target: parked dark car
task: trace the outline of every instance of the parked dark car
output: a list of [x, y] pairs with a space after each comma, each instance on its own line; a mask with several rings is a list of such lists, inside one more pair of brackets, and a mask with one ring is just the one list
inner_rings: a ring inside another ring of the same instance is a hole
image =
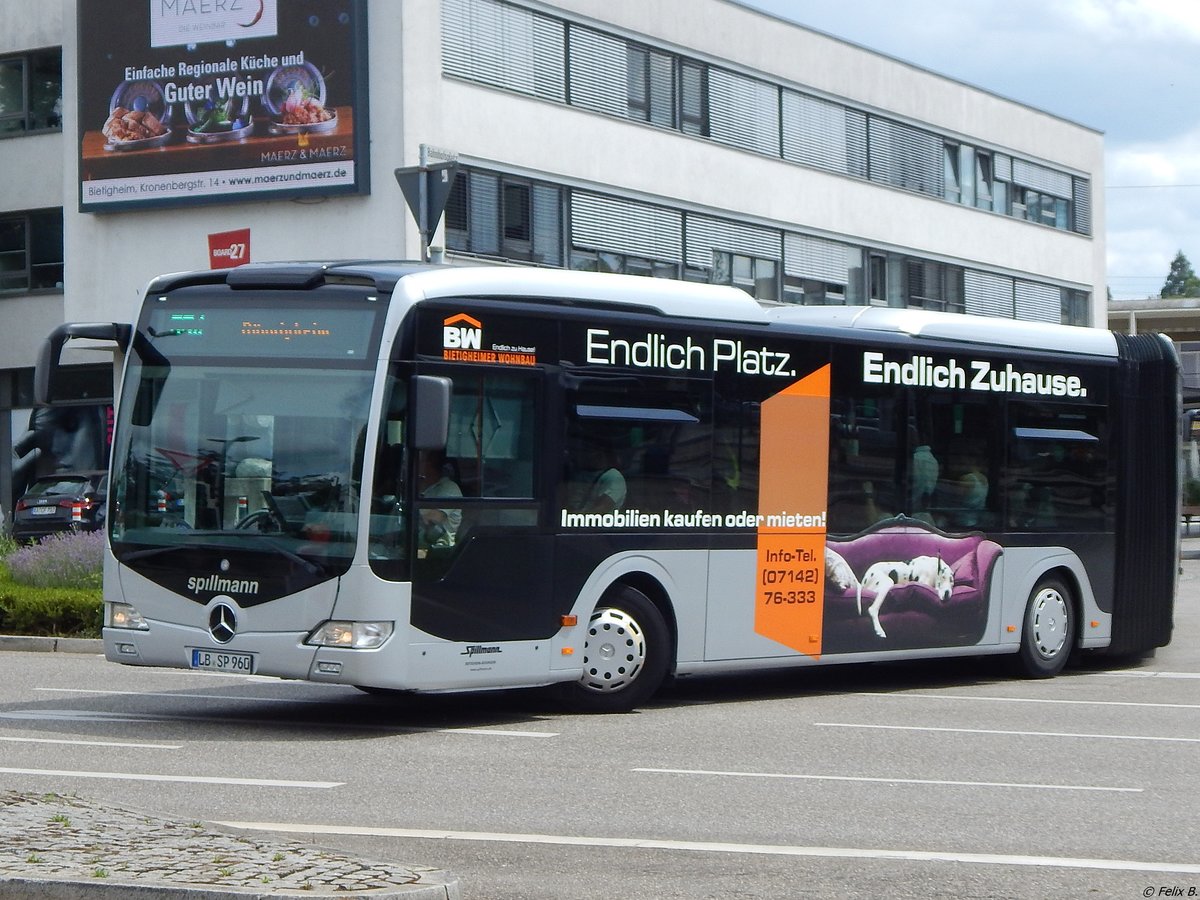
[[54, 533], [69, 531], [92, 531], [102, 528], [105, 523], [108, 480], [107, 471], [89, 471], [74, 473], [59, 473], [38, 478], [16, 503], [12, 513], [11, 535], [17, 541], [32, 541]]

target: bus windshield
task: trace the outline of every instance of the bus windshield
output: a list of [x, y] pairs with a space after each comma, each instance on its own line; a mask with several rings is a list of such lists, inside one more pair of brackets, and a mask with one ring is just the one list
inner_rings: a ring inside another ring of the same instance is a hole
[[[113, 460], [114, 504], [110, 524], [114, 554], [125, 563], [172, 548], [275, 551], [316, 564], [327, 577], [344, 570], [352, 558], [357, 534], [357, 512], [373, 372], [357, 352], [346, 362], [308, 357], [298, 347], [293, 358], [257, 349], [252, 354], [200, 352], [203, 337], [149, 326], [138, 333], [127, 371]], [[356, 331], [370, 335], [376, 310], [364, 311]]]

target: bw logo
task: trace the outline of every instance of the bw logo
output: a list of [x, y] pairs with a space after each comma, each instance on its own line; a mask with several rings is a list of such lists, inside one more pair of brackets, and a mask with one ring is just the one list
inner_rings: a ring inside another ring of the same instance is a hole
[[458, 314], [444, 320], [443, 325], [443, 348], [448, 349], [469, 349], [480, 350], [482, 343], [482, 324], [477, 320], [465, 314]]

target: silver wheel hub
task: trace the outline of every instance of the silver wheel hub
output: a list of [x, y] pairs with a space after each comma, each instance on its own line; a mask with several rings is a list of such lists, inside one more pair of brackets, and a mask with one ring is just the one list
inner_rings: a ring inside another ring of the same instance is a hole
[[1066, 598], [1057, 590], [1043, 589], [1035, 596], [1032, 606], [1030, 626], [1034, 644], [1039, 654], [1045, 659], [1053, 659], [1062, 651], [1067, 638], [1069, 615]]
[[641, 626], [627, 613], [619, 609], [601, 607], [593, 613], [584, 643], [582, 685], [587, 689], [604, 693], [620, 691], [630, 686], [642, 669], [646, 656], [646, 641]]

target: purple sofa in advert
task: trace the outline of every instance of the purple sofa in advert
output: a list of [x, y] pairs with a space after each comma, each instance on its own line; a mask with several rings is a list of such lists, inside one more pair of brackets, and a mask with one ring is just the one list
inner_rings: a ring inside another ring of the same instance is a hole
[[[901, 516], [880, 523], [850, 538], [828, 538], [822, 647], [822, 654], [863, 651], [973, 645], [981, 639], [986, 625], [992, 575], [1003, 548], [980, 533], [948, 534], [918, 520]], [[886, 636], [880, 636], [868, 609], [881, 591], [887, 593], [877, 613], [879, 626]], [[922, 577], [923, 571], [940, 571], [943, 575], [940, 591], [931, 577]], [[910, 561], [927, 558], [914, 566]], [[877, 563], [886, 563], [870, 572]]]

